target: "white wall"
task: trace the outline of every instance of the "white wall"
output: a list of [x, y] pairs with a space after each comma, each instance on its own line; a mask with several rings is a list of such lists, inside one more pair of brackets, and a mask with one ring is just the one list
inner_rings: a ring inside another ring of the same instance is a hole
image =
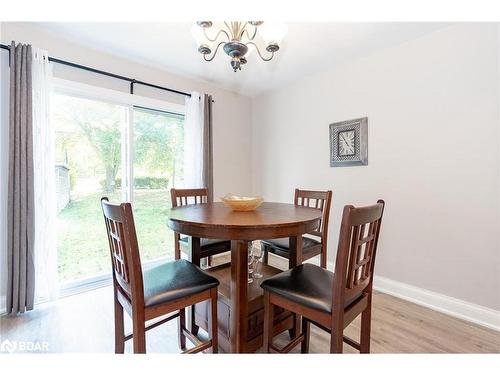
[[[251, 100], [244, 96], [224, 90], [209, 84], [174, 75], [167, 72], [128, 61], [74, 44], [57, 35], [45, 31], [36, 25], [28, 23], [2, 23], [0, 42], [9, 45], [12, 40], [29, 44], [48, 50], [51, 56], [163, 86], [174, 88], [181, 91], [199, 91], [208, 93], [213, 95], [215, 102], [213, 106], [214, 142], [214, 197], [218, 198], [228, 192], [247, 194], [251, 193], [251, 144]], [[0, 224], [0, 296], [5, 296], [6, 270], [6, 218], [5, 213], [6, 209], [7, 151], [5, 146], [8, 132], [8, 113], [1, 117], [0, 140], [0, 182]], [[127, 92], [129, 91], [129, 83], [76, 69], [54, 64], [54, 76]], [[136, 85], [135, 90], [137, 94], [180, 103], [184, 103], [184, 97]], [[2, 89], [0, 93], [2, 106], [7, 106], [8, 88], [8, 53], [1, 49], [0, 56], [2, 63]]]
[[[334, 261], [341, 211], [345, 204], [363, 205], [373, 203], [380, 197], [387, 201], [376, 268], [377, 275], [491, 308], [500, 310], [499, 263], [499, 155], [498, 32], [496, 24], [458, 24], [364, 58], [302, 79], [287, 87], [266, 94], [253, 100], [253, 191], [268, 200], [291, 201], [294, 187], [334, 190], [333, 211], [330, 231], [329, 260]], [[330, 168], [328, 134], [330, 123], [365, 116], [369, 118], [369, 165], [364, 167]]]

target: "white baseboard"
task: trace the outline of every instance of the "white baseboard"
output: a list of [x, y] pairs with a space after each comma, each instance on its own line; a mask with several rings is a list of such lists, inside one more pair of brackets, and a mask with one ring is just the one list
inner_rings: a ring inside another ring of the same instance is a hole
[[[396, 281], [380, 276], [374, 276], [374, 289], [380, 292], [391, 295], [440, 312], [452, 316], [495, 330], [500, 332], [500, 311], [441, 294], [408, 284]], [[327, 269], [334, 270], [334, 264], [328, 261]]]
[[444, 295], [431, 291], [375, 275], [374, 280], [374, 289], [381, 292], [409, 301], [452, 316], [498, 331], [500, 331], [500, 311], [495, 310], [482, 306]]

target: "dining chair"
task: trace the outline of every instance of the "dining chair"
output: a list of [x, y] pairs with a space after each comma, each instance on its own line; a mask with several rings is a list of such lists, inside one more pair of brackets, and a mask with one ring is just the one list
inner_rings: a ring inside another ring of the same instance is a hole
[[[194, 240], [189, 236], [183, 236], [175, 231], [174, 236], [174, 243], [175, 259], [181, 259], [181, 251], [185, 252], [195, 264], [198, 264], [202, 258], [207, 258], [207, 264], [211, 266], [211, 256], [227, 252], [231, 250], [231, 242], [226, 240], [212, 239], [203, 238], [198, 240]], [[197, 204], [208, 203], [209, 199], [208, 188], [190, 189], [177, 189], [173, 188], [170, 190], [171, 196], [172, 208], [192, 204]]]
[[[307, 353], [309, 349], [310, 331], [311, 323], [330, 333], [330, 353], [343, 353], [343, 341], [363, 353], [370, 353], [372, 290], [375, 258], [385, 203], [381, 199], [375, 205], [356, 208], [350, 205], [344, 207], [341, 225], [334, 273], [312, 264], [303, 264], [265, 280], [261, 285], [264, 290], [264, 352], [287, 353], [301, 342], [301, 353]], [[272, 324], [275, 305], [302, 316], [302, 332], [281, 349], [272, 345]], [[361, 330], [359, 343], [343, 335], [344, 329], [361, 313]]]
[[[231, 251], [231, 241], [216, 239], [198, 238], [182, 235], [178, 232], [174, 232], [174, 251], [175, 259], [181, 259], [181, 250], [187, 255], [189, 260], [195, 264], [201, 264], [201, 259], [206, 258], [208, 266], [211, 266], [212, 256]], [[209, 202], [209, 192], [208, 188], [177, 189], [173, 188], [170, 191], [172, 208], [181, 206], [201, 204]], [[188, 317], [191, 332], [198, 334], [199, 327], [195, 321], [195, 305], [190, 310]]]
[[[146, 353], [145, 331], [178, 317], [178, 338], [180, 348], [186, 353], [197, 353], [211, 348], [213, 354], [218, 352], [217, 305], [217, 288], [220, 282], [195, 265], [185, 260], [166, 261], [143, 270], [141, 264], [139, 249], [131, 204], [126, 202], [119, 205], [110, 204], [107, 197], [102, 197], [101, 202], [109, 243], [112, 266], [114, 297], [115, 337], [115, 353], [124, 353], [125, 340], [133, 339], [133, 353]], [[206, 300], [211, 301], [208, 335], [208, 340], [202, 341], [185, 327], [185, 308]], [[124, 309], [132, 319], [132, 333], [125, 336], [124, 329]], [[194, 344], [193, 348], [186, 350], [186, 337]], [[162, 318], [146, 325], [149, 321], [162, 317]]]
[[[309, 236], [302, 236], [302, 247], [303, 261], [311, 258], [320, 255], [320, 263], [321, 267], [326, 268], [327, 262], [327, 243], [329, 218], [332, 196], [332, 191], [315, 191], [295, 189], [294, 205], [309, 207], [322, 210], [322, 218], [318, 227], [315, 231], [308, 233]], [[290, 258], [289, 243], [289, 238], [280, 238], [260, 241], [264, 255], [263, 262], [268, 265], [269, 253], [288, 259]]]

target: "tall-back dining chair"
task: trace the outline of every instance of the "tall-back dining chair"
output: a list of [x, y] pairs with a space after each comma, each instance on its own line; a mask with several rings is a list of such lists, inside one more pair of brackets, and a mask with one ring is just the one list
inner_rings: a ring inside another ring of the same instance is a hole
[[[321, 267], [326, 268], [327, 262], [327, 250], [328, 228], [332, 196], [332, 191], [315, 191], [295, 189], [294, 204], [300, 206], [314, 208], [322, 211], [322, 218], [318, 228], [314, 231], [307, 234], [310, 236], [302, 236], [302, 242], [303, 261], [311, 258], [320, 255], [320, 263]], [[280, 238], [261, 241], [262, 250], [264, 251], [264, 263], [268, 264], [268, 254], [271, 253], [288, 259], [290, 258], [289, 245], [289, 238]]]
[[[175, 259], [181, 259], [181, 251], [187, 254], [189, 260], [196, 265], [200, 265], [203, 258], [207, 258], [207, 265], [211, 267], [212, 256], [231, 251], [231, 242], [226, 240], [201, 238], [193, 238], [189, 236], [182, 236], [179, 232], [174, 232], [174, 243]], [[171, 188], [171, 196], [172, 208], [189, 205], [198, 204], [210, 203], [209, 198], [209, 193], [208, 188], [176, 189]], [[195, 306], [193, 306], [188, 317], [191, 332], [197, 334], [199, 328], [195, 321]]]
[[[311, 264], [304, 264], [265, 280], [261, 285], [264, 290], [264, 348], [266, 352], [286, 353], [301, 342], [301, 353], [308, 353], [310, 330], [310, 322], [330, 333], [330, 353], [343, 353], [343, 341], [365, 354], [370, 352], [372, 290], [375, 259], [385, 202], [381, 199], [374, 205], [356, 208], [350, 205], [344, 207], [334, 273]], [[279, 306], [302, 316], [302, 333], [280, 350], [272, 345], [272, 328], [274, 306]], [[344, 329], [361, 313], [361, 331], [359, 343], [343, 335]]]
[[[174, 239], [175, 259], [181, 259], [181, 250], [187, 253], [193, 263], [199, 264], [201, 258], [208, 258], [210, 263], [211, 256], [222, 253], [227, 252], [231, 250], [231, 242], [226, 240], [212, 239], [200, 239], [199, 243], [194, 243], [189, 236], [182, 236], [176, 232], [174, 234]], [[172, 208], [193, 204], [201, 204], [209, 202], [208, 188], [190, 189], [179, 189], [171, 188], [171, 196]]]
[[[186, 337], [196, 346], [183, 353], [195, 353], [212, 348], [212, 352], [216, 353], [218, 349], [217, 330], [217, 288], [219, 284], [218, 280], [204, 272], [200, 268], [185, 260], [178, 260], [159, 264], [143, 271], [141, 265], [140, 257], [131, 203], [123, 203], [119, 205], [113, 205], [109, 203], [108, 198], [103, 197], [101, 201], [110, 249], [114, 292], [115, 336], [115, 353], [124, 353], [125, 340], [133, 338], [133, 353], [146, 353], [145, 331], [178, 317], [178, 333], [179, 345], [183, 351], [186, 347]], [[211, 310], [208, 336], [208, 341], [203, 342], [185, 328], [185, 308], [206, 300], [211, 300]], [[132, 317], [133, 333], [126, 336], [124, 332], [124, 309]], [[164, 318], [146, 326], [146, 322], [160, 317]]]

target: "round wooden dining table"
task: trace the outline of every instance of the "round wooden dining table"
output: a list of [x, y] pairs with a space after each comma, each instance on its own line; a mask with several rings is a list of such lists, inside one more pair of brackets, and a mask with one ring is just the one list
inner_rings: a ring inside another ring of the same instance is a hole
[[[224, 299], [219, 298], [219, 311], [223, 308], [226, 300], [228, 312], [222, 311], [219, 315], [219, 343], [224, 343], [221, 331], [225, 332], [227, 344], [226, 351], [234, 353], [252, 352], [262, 345], [262, 293], [259, 281], [248, 285], [248, 245], [250, 241], [265, 239], [284, 238], [288, 237], [290, 242], [289, 269], [302, 263], [302, 235], [315, 230], [319, 226], [322, 214], [321, 210], [288, 204], [265, 202], [254, 211], [243, 212], [231, 211], [222, 203], [195, 204], [171, 208], [167, 224], [173, 231], [190, 236], [190, 260], [195, 264], [200, 265], [200, 238], [231, 240], [231, 262], [225, 269], [215, 267], [212, 272], [221, 282], [218, 293]], [[287, 318], [275, 324], [277, 332], [290, 328], [288, 323], [298, 324], [298, 318], [288, 315]], [[266, 278], [280, 271], [267, 265], [262, 265], [262, 272]], [[230, 322], [223, 322], [224, 317], [228, 317]], [[192, 319], [196, 319], [193, 312]], [[228, 325], [226, 330], [224, 324]]]

